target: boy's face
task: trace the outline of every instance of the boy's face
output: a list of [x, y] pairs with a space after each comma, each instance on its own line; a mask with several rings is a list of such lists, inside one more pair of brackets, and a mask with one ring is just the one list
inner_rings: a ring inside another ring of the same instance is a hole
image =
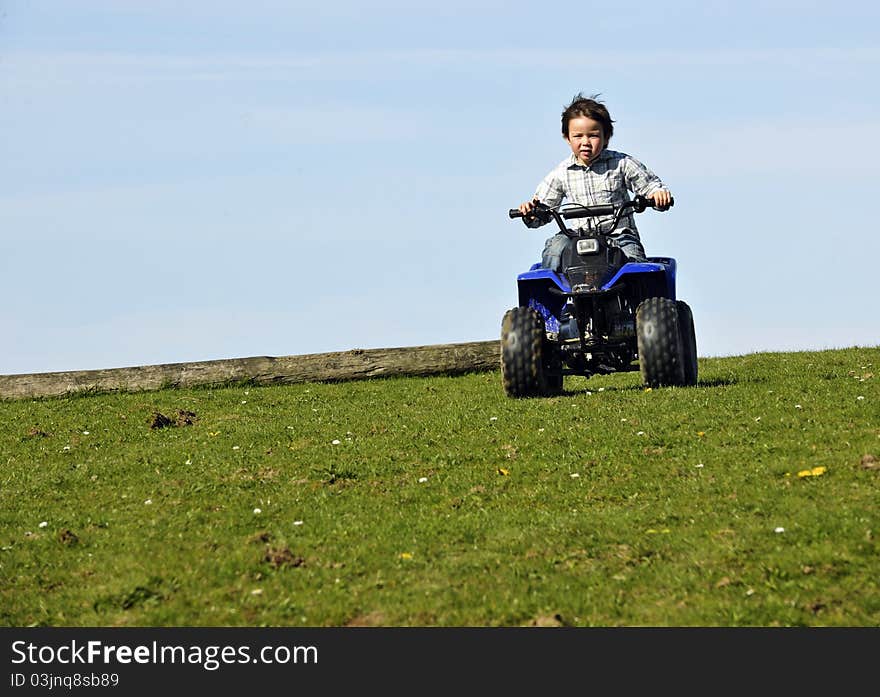
[[588, 165], [600, 154], [606, 144], [603, 128], [601, 124], [595, 120], [587, 117], [575, 117], [569, 121], [569, 134], [566, 139], [570, 146], [573, 154], [581, 164]]

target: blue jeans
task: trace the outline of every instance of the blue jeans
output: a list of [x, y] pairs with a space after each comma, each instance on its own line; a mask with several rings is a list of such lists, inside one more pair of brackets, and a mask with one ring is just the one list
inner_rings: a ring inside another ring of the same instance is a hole
[[[637, 234], [628, 228], [622, 228], [609, 235], [609, 241], [616, 244], [624, 253], [628, 257], [628, 261], [647, 261], [644, 249]], [[570, 240], [564, 233], [559, 233], [547, 239], [542, 253], [541, 264], [542, 268], [550, 269], [556, 272], [561, 272], [561, 257]]]

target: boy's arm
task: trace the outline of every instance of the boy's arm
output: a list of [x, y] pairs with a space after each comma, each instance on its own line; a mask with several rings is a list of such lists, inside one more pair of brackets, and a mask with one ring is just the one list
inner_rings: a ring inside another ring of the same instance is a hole
[[657, 175], [638, 160], [628, 155], [623, 160], [625, 180], [627, 188], [634, 193], [650, 198], [661, 208], [668, 207], [672, 197], [670, 192]]
[[562, 184], [554, 170], [545, 177], [538, 186], [534, 198], [530, 201], [521, 204], [520, 211], [524, 213], [523, 221], [526, 226], [530, 228], [538, 228], [550, 221], [547, 219], [542, 219], [534, 217], [526, 217], [536, 202], [541, 202], [548, 206], [553, 207], [559, 205], [562, 201], [564, 197], [564, 190]]

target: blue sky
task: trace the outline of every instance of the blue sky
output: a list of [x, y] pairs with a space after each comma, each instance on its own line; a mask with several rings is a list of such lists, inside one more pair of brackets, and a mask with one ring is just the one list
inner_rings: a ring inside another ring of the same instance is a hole
[[535, 262], [550, 228], [528, 230], [506, 212], [530, 196], [545, 173], [568, 153], [559, 131], [559, 113], [575, 92], [601, 93], [616, 122], [612, 148], [633, 154], [659, 174], [677, 197], [672, 211], [639, 216], [646, 252], [678, 259], [680, 296], [693, 306], [700, 356], [880, 345], [877, 268], [880, 251], [875, 208], [880, 141], [878, 7], [874, 2], [759, 2], [579, 3], [569, 8], [529, 2], [373, 2], [1, 0], [0, 8], [0, 240], [5, 348], [0, 354], [0, 374], [40, 372], [496, 339], [504, 311], [516, 303], [516, 275]]

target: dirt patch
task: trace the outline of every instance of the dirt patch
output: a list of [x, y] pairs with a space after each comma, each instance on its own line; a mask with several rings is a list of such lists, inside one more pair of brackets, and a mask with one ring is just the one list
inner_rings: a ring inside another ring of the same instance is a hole
[[179, 426], [186, 426], [193, 425], [197, 418], [197, 416], [195, 412], [184, 410], [178, 410], [177, 414], [176, 425]]
[[39, 437], [40, 438], [45, 438], [50, 437], [50, 434], [35, 426], [28, 430], [27, 436], [33, 438]]
[[379, 611], [373, 611], [368, 613], [358, 615], [346, 622], [344, 626], [349, 627], [380, 627], [385, 626], [385, 617], [383, 613]]
[[866, 454], [862, 456], [860, 462], [860, 466], [862, 469], [873, 470], [880, 470], [880, 461], [874, 455], [870, 454]]
[[154, 412], [150, 425], [150, 429], [158, 429], [172, 426], [173, 422], [170, 418], [159, 412]]
[[78, 544], [79, 540], [78, 536], [72, 531], [68, 529], [64, 529], [59, 534], [59, 541], [63, 544], [68, 546], [72, 546]]
[[522, 626], [535, 627], [560, 627], [567, 626], [561, 615], [557, 613], [554, 615], [542, 615], [534, 618]]
[[280, 548], [274, 548], [268, 547], [263, 560], [268, 563], [274, 568], [297, 567], [302, 566], [305, 562], [304, 558], [300, 556], [295, 556], [288, 547]]
[[193, 425], [197, 419], [197, 413], [185, 410], [178, 410], [175, 418], [173, 419], [157, 411], [152, 414], [150, 425], [150, 429], [157, 429], [169, 427], [188, 426]]

